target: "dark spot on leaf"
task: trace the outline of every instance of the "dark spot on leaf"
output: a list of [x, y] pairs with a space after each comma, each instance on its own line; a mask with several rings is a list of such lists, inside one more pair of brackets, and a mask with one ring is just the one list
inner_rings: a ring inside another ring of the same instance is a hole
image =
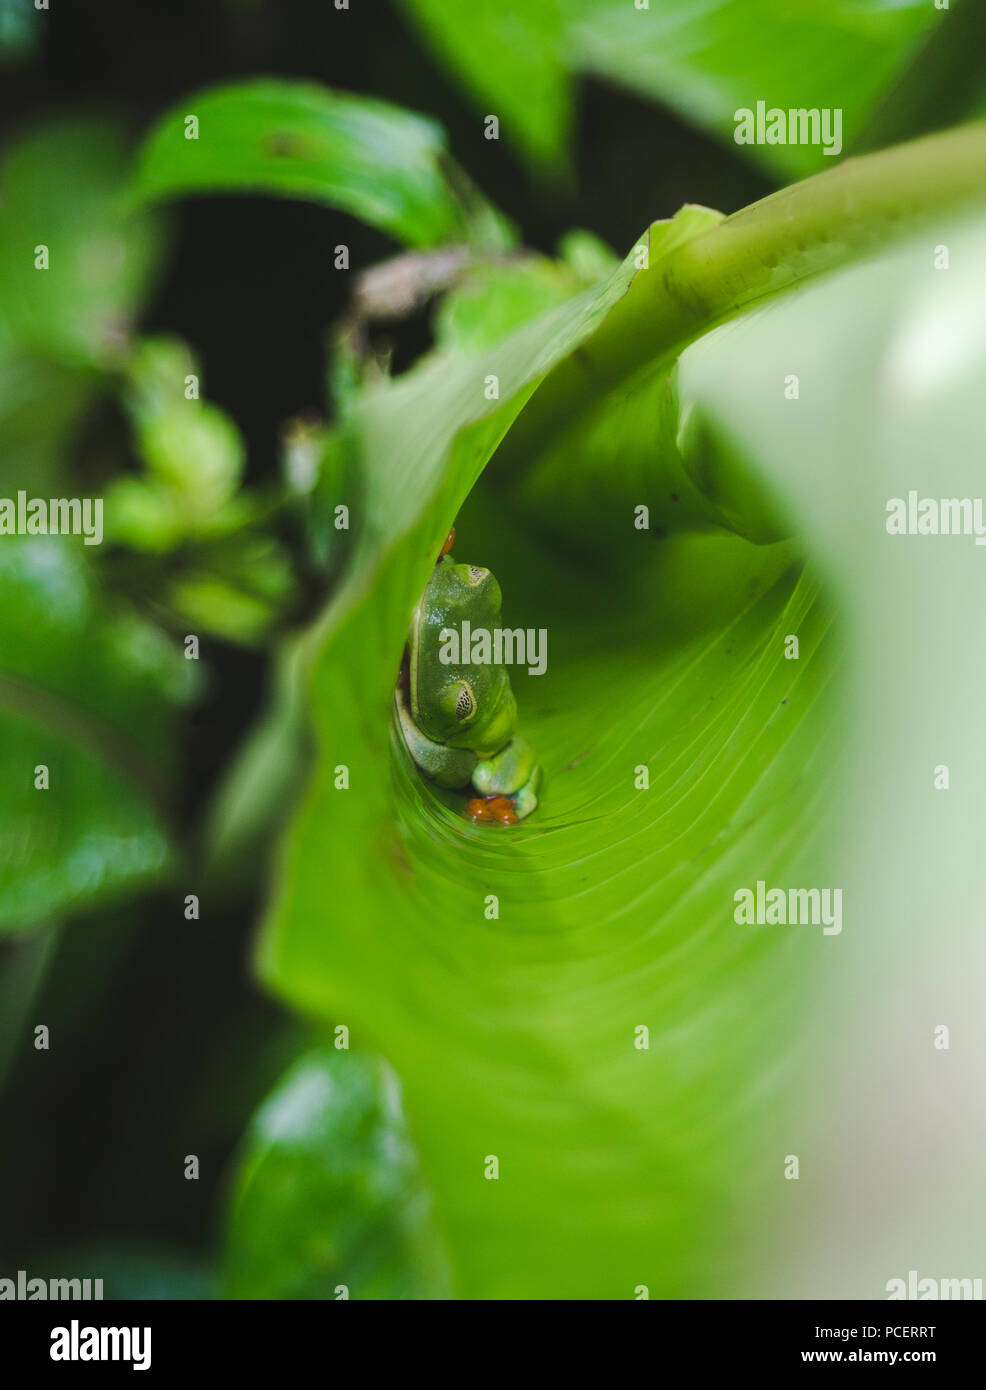
[[387, 848], [392, 865], [401, 875], [410, 876], [415, 872], [408, 857], [403, 843], [398, 836], [395, 834], [388, 837]]
[[296, 137], [287, 132], [275, 132], [265, 138], [263, 145], [266, 153], [274, 157], [288, 157], [302, 154], [302, 147]]

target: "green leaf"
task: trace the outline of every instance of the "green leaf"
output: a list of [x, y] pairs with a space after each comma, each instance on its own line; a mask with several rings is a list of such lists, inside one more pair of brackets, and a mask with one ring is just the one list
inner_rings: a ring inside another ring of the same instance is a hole
[[[65, 470], [65, 452], [104, 371], [115, 370], [125, 353], [130, 325], [159, 258], [161, 238], [156, 220], [123, 216], [116, 201], [124, 164], [122, 141], [114, 129], [99, 121], [80, 120], [29, 131], [7, 154], [2, 171], [3, 194], [0, 210], [0, 493], [10, 497], [22, 486], [36, 496], [53, 489]], [[49, 270], [35, 269], [35, 246], [48, 246]]]
[[[191, 95], [159, 123], [142, 149], [133, 189], [138, 200], [156, 200], [210, 192], [254, 192], [312, 201], [341, 209], [413, 246], [429, 246], [452, 240], [470, 239], [497, 247], [510, 243], [506, 223], [470, 187], [447, 155], [444, 133], [435, 122], [383, 101], [335, 92], [315, 85], [265, 80], [244, 82]], [[197, 138], [185, 138], [190, 117], [198, 119]]]
[[254, 1118], [239, 1165], [231, 1208], [226, 1253], [225, 1296], [234, 1298], [367, 1299], [408, 1299], [443, 1296], [447, 1288], [442, 1252], [430, 1225], [430, 1211], [404, 1124], [396, 1078], [380, 1061], [326, 1047], [306, 1054], [288, 1072]]
[[[467, 6], [448, 0], [401, 0], [401, 7], [409, 14], [446, 64], [456, 71], [483, 115], [495, 114], [502, 124], [501, 137], [522, 150], [534, 165], [545, 168], [564, 160], [573, 126], [573, 83], [568, 67], [561, 59], [566, 28], [565, 7], [559, 0], [521, 7], [501, 5], [495, 0], [479, 0]], [[477, 120], [477, 139], [483, 134]]]
[[[77, 369], [113, 367], [125, 353], [131, 322], [160, 256], [160, 222], [146, 214], [126, 214], [119, 204], [119, 192], [125, 168], [124, 145], [119, 133], [105, 122], [86, 119], [34, 129], [11, 149], [3, 163], [3, 201], [0, 207], [0, 280], [4, 291], [0, 307], [0, 360], [13, 353], [36, 354]], [[48, 248], [48, 269], [36, 268], [39, 247]]]
[[[0, 926], [17, 928], [38, 925], [56, 916], [104, 901], [160, 877], [170, 854], [165, 809], [172, 777], [174, 712], [190, 696], [194, 674], [175, 646], [125, 607], [112, 608], [102, 599], [78, 551], [83, 541], [70, 537], [5, 536], [0, 544], [0, 592], [5, 616], [0, 639], [0, 774], [5, 791], [0, 829]], [[48, 768], [48, 790], [36, 786], [36, 768]]]
[[[631, 256], [611, 279], [564, 302], [477, 355], [430, 364], [363, 398], [346, 422], [365, 487], [357, 544], [340, 589], [310, 637], [299, 688], [310, 705], [319, 750], [308, 789], [280, 857], [279, 887], [258, 955], [262, 976], [296, 1006], [330, 1024], [343, 1017], [395, 1067], [460, 1296], [525, 1298], [714, 1296], [742, 1289], [757, 1248], [751, 1223], [777, 1195], [794, 1114], [779, 1066], [814, 973], [834, 942], [818, 929], [748, 930], [733, 922], [734, 891], [755, 883], [840, 885], [843, 861], [832, 853], [844, 688], [826, 558], [800, 526], [797, 543], [749, 544], [790, 513], [784, 497], [689, 417], [688, 382], [668, 382], [675, 356], [715, 325], [773, 302], [823, 273], [877, 252], [911, 226], [935, 243], [934, 221], [982, 196], [985, 135], [972, 130], [849, 164], [723, 221], [699, 208], [650, 229], [646, 271]], [[503, 587], [505, 621], [549, 632], [548, 674], [515, 674], [521, 733], [533, 743], [546, 775], [541, 804], [532, 818], [510, 831], [467, 824], [458, 801], [421, 780], [390, 726], [391, 697], [410, 615], [451, 521], [458, 520], [457, 557], [493, 567]], [[623, 495], [623, 527], [590, 562], [573, 513], [567, 551], [540, 541], [546, 510], [580, 488], [603, 509]], [[515, 495], [553, 448], [605, 413], [615, 432], [611, 452], [575, 452], [531, 521]], [[633, 525], [638, 480], [682, 513], [663, 540]], [[619, 424], [633, 392], [667, 387], [666, 415]], [[865, 445], [842, 439], [851, 476], [865, 465]], [[623, 476], [624, 454], [650, 461], [649, 475]], [[783, 377], [775, 367], [770, 388], [783, 409]], [[789, 634], [800, 637], [799, 660], [784, 655]], [[816, 457], [813, 497], [825, 479]]]
[[516, 146], [538, 167], [566, 162], [572, 128], [573, 74], [594, 74], [666, 105], [775, 174], [796, 178], [828, 164], [819, 145], [734, 145], [734, 112], [765, 100], [769, 108], [842, 108], [845, 143], [860, 129], [888, 84], [909, 58], [916, 41], [950, 18], [923, 0], [906, 0], [890, 6], [882, 0], [651, 0], [646, 8], [625, 0], [551, 0], [536, 5], [504, 6], [497, 0], [477, 0], [465, 7], [457, 0], [402, 0], [402, 7], [462, 79], [482, 111], [499, 115], [502, 137]]
[[[170, 854], [165, 810], [172, 778], [174, 713], [190, 694], [192, 671], [161, 634], [124, 605], [112, 605], [96, 583], [91, 553], [80, 538], [6, 535], [0, 538], [0, 601], [4, 614], [0, 644], [0, 766], [4, 796], [0, 827], [0, 927], [17, 929], [36, 925], [118, 896], [158, 878]], [[31, 131], [5, 156], [0, 226], [0, 490], [5, 500], [71, 494], [64, 455], [93, 392], [126, 357], [131, 323], [158, 259], [161, 238], [157, 219], [125, 214], [118, 204], [124, 145], [117, 131], [101, 121], [77, 120]], [[36, 786], [40, 767], [47, 768], [48, 790]], [[40, 246], [47, 249], [48, 269], [41, 268]]]
[[33, 495], [51, 495], [59, 491], [57, 480], [63, 475], [67, 449], [91, 396], [93, 382], [87, 374], [38, 357], [14, 354], [0, 355], [0, 483], [3, 495], [10, 496], [29, 483]]
[[199, 397], [200, 371], [187, 346], [177, 339], [140, 339], [127, 361], [122, 395], [145, 471], [120, 477], [109, 487], [106, 499], [106, 532], [108, 540], [154, 557], [144, 568], [151, 602], [172, 612], [182, 622], [239, 643], [259, 643], [293, 595], [294, 581], [287, 559], [273, 538], [251, 528], [264, 514], [261, 502], [240, 489], [246, 451], [236, 425], [222, 410]]
[[854, 155], [931, 131], [947, 128], [961, 121], [982, 117], [986, 110], [986, 9], [968, 0], [958, 0], [932, 28], [887, 91], [851, 147]]
[[143, 550], [166, 551], [186, 541], [227, 533], [241, 527], [251, 514], [247, 502], [236, 495], [245, 462], [244, 446], [234, 423], [218, 408], [188, 391], [198, 392], [199, 368], [186, 346], [176, 339], [144, 339], [137, 345], [128, 362], [124, 402], [133, 423], [138, 449], [148, 471], [145, 477], [123, 477], [114, 483], [107, 498], [107, 532], [110, 538]]
[[[519, 325], [571, 298], [582, 286], [571, 270], [544, 257], [531, 256], [511, 262], [500, 261], [470, 266], [454, 290], [439, 301], [433, 320], [433, 331], [436, 345], [440, 351], [451, 354], [475, 353], [500, 341]], [[605, 273], [612, 274], [612, 264]]]
[[0, 962], [0, 1082], [6, 1087], [9, 1076], [16, 1064], [31, 1015], [34, 1009], [51, 962], [57, 951], [59, 929], [54, 925], [9, 943]]

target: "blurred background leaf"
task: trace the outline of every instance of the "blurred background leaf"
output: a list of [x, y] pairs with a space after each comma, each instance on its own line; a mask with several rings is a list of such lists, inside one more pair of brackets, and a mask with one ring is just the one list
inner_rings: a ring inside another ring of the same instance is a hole
[[40, 14], [32, 0], [0, 0], [0, 62], [11, 62], [23, 59], [33, 54], [37, 45]]
[[[0, 269], [5, 292], [0, 309], [0, 356], [19, 348], [79, 368], [110, 365], [122, 354], [131, 320], [159, 260], [161, 248], [159, 222], [146, 214], [127, 214], [120, 207], [120, 189], [126, 154], [119, 133], [106, 123], [81, 120], [31, 130], [6, 156], [1, 173], [4, 197], [0, 213]], [[35, 247], [47, 246], [51, 263], [48, 270], [35, 269]]]
[[[182, 108], [160, 121], [143, 151], [134, 188], [140, 200], [153, 200], [205, 191], [254, 191], [313, 200], [344, 209], [411, 246], [428, 246], [451, 240], [473, 239], [500, 246], [510, 243], [509, 227], [448, 159], [443, 129], [432, 121], [385, 102], [302, 84], [256, 81], [188, 96]], [[198, 139], [185, 139], [185, 116], [198, 117]]]
[[142, 1248], [121, 1244], [84, 1247], [54, 1248], [39, 1258], [37, 1269], [56, 1271], [75, 1271], [78, 1278], [99, 1278], [104, 1282], [102, 1295], [105, 1300], [137, 1301], [156, 1300], [209, 1300], [219, 1297], [216, 1272], [203, 1261], [194, 1259], [184, 1252], [166, 1247]]
[[225, 1294], [233, 1298], [361, 1299], [417, 1299], [449, 1296], [442, 1249], [431, 1225], [430, 1206], [405, 1129], [397, 1077], [379, 1060], [323, 1047], [300, 1058], [257, 1112], [247, 1136], [232, 1198], [225, 1261]]
[[620, 262], [617, 256], [589, 233], [571, 232], [559, 248], [559, 260], [531, 255], [489, 261], [477, 260], [467, 265], [455, 284], [438, 302], [432, 319], [436, 349], [451, 356], [477, 352], [496, 343], [519, 325], [572, 297], [577, 291], [611, 275]]
[[[517, 147], [536, 170], [552, 169], [569, 162], [575, 119], [575, 78], [582, 73], [596, 75], [670, 107], [723, 142], [733, 143], [735, 111], [765, 100], [768, 107], [843, 108], [846, 143], [858, 132], [888, 83], [909, 58], [915, 46], [941, 23], [944, 15], [924, 0], [780, 0], [649, 0], [640, 6], [628, 0], [542, 0], [517, 8], [486, 0], [464, 6], [453, 0], [399, 0], [443, 59], [454, 66], [480, 109], [500, 116], [502, 137]], [[740, 154], [763, 165], [778, 181], [804, 176], [826, 165], [820, 145], [733, 145]]]
[[[873, 263], [846, 269], [712, 333], [687, 350], [679, 365], [681, 398], [705, 450], [741, 461], [773, 492], [815, 560], [837, 605], [846, 645], [838, 870], [846, 908], [845, 932], [812, 973], [811, 1006], [796, 1036], [800, 1085], [772, 1124], [777, 1152], [796, 1134], [817, 1175], [771, 1230], [754, 1296], [883, 1298], [888, 1277], [910, 1268], [978, 1268], [986, 1128], [975, 1100], [983, 1081], [986, 1029], [981, 1003], [986, 951], [977, 923], [983, 889], [981, 788], [986, 769], [981, 693], [986, 686], [986, 652], [979, 638], [984, 589], [982, 548], [974, 535], [887, 535], [888, 502], [894, 498], [981, 498], [986, 410], [986, 268], [982, 259], [986, 221], [982, 209], [887, 247]], [[931, 1140], [949, 1179], [929, 1181], [929, 1167], [916, 1156]], [[945, 1020], [957, 1042], [950, 1054], [932, 1045], [933, 1029]], [[787, 400], [782, 385], [791, 372], [798, 375], [799, 397]], [[952, 773], [947, 792], [935, 788], [941, 765]]]
[[[120, 603], [107, 604], [80, 556], [82, 539], [7, 536], [0, 548], [0, 587], [6, 612], [0, 638], [0, 719], [5, 797], [0, 865], [0, 922], [8, 928], [34, 925], [159, 877], [169, 854], [166, 808], [175, 791], [170, 777], [177, 715], [196, 689], [195, 668], [163, 634]], [[50, 770], [49, 790], [35, 789], [35, 768], [41, 764]]]
[[[194, 669], [162, 632], [123, 599], [110, 593], [83, 538], [7, 536], [0, 552], [0, 595], [5, 615], [0, 645], [0, 701], [6, 800], [0, 872], [0, 918], [6, 928], [37, 926], [159, 879], [170, 857], [168, 813], [176, 792], [171, 772], [180, 709], [189, 704], [196, 686]], [[0, 384], [0, 477], [5, 495], [79, 494], [68, 482], [71, 443], [97, 396], [109, 396], [128, 350], [132, 323], [161, 258], [162, 234], [157, 219], [123, 213], [119, 199], [127, 153], [118, 132], [106, 121], [86, 119], [30, 129], [7, 153], [2, 168], [3, 200], [0, 206]], [[49, 768], [50, 790], [35, 789], [35, 767]], [[50, 269], [34, 268], [37, 245], [49, 247]]]
[[[118, 203], [126, 156], [119, 134], [104, 121], [79, 120], [32, 129], [7, 151], [0, 173], [4, 198], [0, 204], [0, 439], [0, 482], [5, 496], [23, 485], [38, 496], [67, 470], [66, 452], [95, 393], [108, 382], [98, 374], [116, 366], [126, 351], [129, 327], [161, 257], [162, 239], [159, 221], [146, 216], [124, 216]], [[50, 269], [35, 270], [35, 246], [49, 247]]]
[[251, 516], [243, 499], [236, 496], [245, 463], [244, 447], [235, 425], [223, 412], [199, 397], [199, 368], [184, 344], [173, 340], [141, 340], [127, 364], [126, 404], [135, 429], [140, 454], [147, 467], [147, 477], [122, 479], [115, 484], [107, 500], [110, 534], [141, 549], [166, 550], [183, 540], [237, 530]]
[[915, 48], [903, 69], [896, 74], [855, 140], [852, 153], [864, 152], [986, 114], [986, 8], [969, 0], [960, 0], [947, 8], [948, 23], [939, 22], [929, 29], [925, 41]]

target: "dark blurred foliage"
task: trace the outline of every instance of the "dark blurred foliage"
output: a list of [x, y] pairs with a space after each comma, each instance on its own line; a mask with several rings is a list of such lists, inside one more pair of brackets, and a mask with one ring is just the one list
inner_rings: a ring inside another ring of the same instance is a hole
[[[175, 1250], [203, 1260], [214, 1245], [224, 1170], [250, 1114], [297, 1047], [300, 1028], [252, 984], [248, 957], [263, 885], [246, 884], [237, 903], [203, 901], [200, 922], [185, 922], [180, 896], [150, 896], [64, 927], [31, 1019], [53, 1027], [52, 1052], [38, 1053], [22, 1040], [0, 1112], [0, 1265], [5, 1273], [71, 1249]], [[136, 141], [162, 112], [191, 90], [243, 76], [280, 74], [380, 97], [436, 117], [448, 130], [453, 154], [480, 188], [519, 225], [526, 244], [548, 252], [571, 226], [588, 227], [622, 254], [652, 218], [671, 215], [685, 200], [732, 211], [771, 190], [759, 173], [656, 106], [591, 80], [580, 85], [574, 184], [535, 184], [504, 142], [486, 142], [476, 113], [395, 12], [380, 0], [356, 0], [350, 11], [337, 11], [328, 0], [262, 2], [74, 0], [52, 6], [37, 57], [5, 71], [0, 93], [2, 144], [31, 124], [50, 116], [98, 110], [116, 117]], [[274, 477], [280, 427], [288, 417], [323, 408], [326, 330], [346, 309], [349, 279], [332, 268], [331, 247], [345, 240], [356, 270], [396, 250], [380, 233], [325, 207], [256, 198], [201, 198], [175, 208], [174, 251], [140, 328], [179, 334], [201, 358], [208, 397], [229, 412], [245, 435], [251, 483]], [[265, 656], [211, 641], [201, 652], [210, 675], [207, 693], [184, 730], [184, 809], [189, 827], [265, 698]], [[409, 363], [428, 343], [427, 314], [395, 329], [395, 369]], [[79, 449], [120, 435], [120, 419], [107, 407], [95, 416]], [[200, 1181], [183, 1179], [186, 1153], [201, 1157]]]

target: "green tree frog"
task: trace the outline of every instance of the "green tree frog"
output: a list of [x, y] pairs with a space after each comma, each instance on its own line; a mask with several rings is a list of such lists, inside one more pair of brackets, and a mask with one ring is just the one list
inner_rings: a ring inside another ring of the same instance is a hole
[[540, 771], [529, 743], [515, 735], [517, 709], [508, 673], [504, 665], [450, 665], [441, 661], [442, 633], [468, 619], [472, 629], [495, 629], [500, 616], [502, 590], [489, 569], [455, 562], [449, 551], [454, 540], [454, 530], [447, 540], [411, 621], [406, 655], [395, 695], [395, 714], [410, 755], [422, 772], [440, 786], [452, 789], [472, 788], [478, 795], [467, 804], [466, 814], [474, 820], [515, 824], [535, 810]]

